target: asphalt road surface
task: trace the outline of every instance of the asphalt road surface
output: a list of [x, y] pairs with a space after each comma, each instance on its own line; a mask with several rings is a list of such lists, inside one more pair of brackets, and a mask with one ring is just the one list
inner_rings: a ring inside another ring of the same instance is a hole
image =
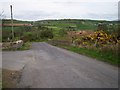
[[25, 50], [27, 51], [3, 51], [2, 54], [2, 68], [4, 69], [13, 70], [17, 70], [18, 71], [23, 69], [28, 62], [32, 60], [32, 53], [34, 53], [30, 50]]
[[[4, 52], [3, 54], [3, 58], [5, 65], [9, 65], [9, 67], [7, 66], [4, 67], [13, 69], [15, 68], [19, 69], [23, 67], [24, 67], [22, 74], [22, 75], [19, 85], [18, 83], [18, 88], [117, 88], [118, 86], [118, 68], [114, 66], [108, 64], [91, 58], [81, 55], [62, 49], [48, 44], [43, 42], [44, 43], [33, 43], [31, 49], [32, 50], [24, 51], [20, 52], [22, 51], [13, 52], [10, 54], [7, 53], [11, 53], [9, 52]], [[10, 57], [10, 55], [13, 56], [11, 59], [4, 57], [7, 55]], [[8, 62], [12, 61], [15, 63], [10, 63]], [[14, 66], [15, 67], [10, 67], [10, 65]]]

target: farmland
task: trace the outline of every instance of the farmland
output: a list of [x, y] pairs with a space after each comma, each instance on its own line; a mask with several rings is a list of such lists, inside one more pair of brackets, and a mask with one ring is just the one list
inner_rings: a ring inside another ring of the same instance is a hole
[[[49, 28], [47, 29], [52, 29], [54, 34], [54, 35], [59, 36], [60, 29], [62, 32], [63, 30], [68, 31], [66, 30], [73, 31], [87, 30], [91, 30], [94, 31], [98, 30], [98, 25], [102, 23], [106, 25], [104, 28], [107, 30], [105, 31], [109, 30], [110, 32], [114, 31], [117, 27], [117, 21], [105, 21], [89, 20], [84, 20], [80, 19], [82, 20], [76, 19], [62, 19], [60, 20], [47, 20], [35, 21], [27, 22], [29, 21], [24, 21], [14, 20], [14, 24], [32, 24], [35, 26], [32, 27], [32, 31], [34, 28], [34, 30], [38, 28], [41, 29], [45, 28], [43, 29], [45, 29]], [[27, 27], [26, 25], [26, 27], [23, 25], [24, 26], [19, 27], [21, 26], [15, 26], [14, 29], [16, 31], [23, 30], [23, 28], [26, 29]], [[8, 18], [8, 20], [4, 19], [6, 20], [3, 20], [3, 25], [6, 24], [11, 24], [11, 22]], [[10, 31], [11, 29], [11, 27], [9, 26], [3, 26], [3, 31], [8, 30]], [[28, 28], [29, 30], [31, 29], [29, 28]], [[43, 28], [41, 28], [42, 26]]]

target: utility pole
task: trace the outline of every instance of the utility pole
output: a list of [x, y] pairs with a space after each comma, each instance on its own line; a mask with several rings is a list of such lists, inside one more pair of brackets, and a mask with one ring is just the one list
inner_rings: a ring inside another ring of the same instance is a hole
[[12, 9], [12, 5], [10, 5], [11, 13], [11, 20], [12, 32], [12, 42], [14, 40], [14, 36], [13, 23], [13, 14]]

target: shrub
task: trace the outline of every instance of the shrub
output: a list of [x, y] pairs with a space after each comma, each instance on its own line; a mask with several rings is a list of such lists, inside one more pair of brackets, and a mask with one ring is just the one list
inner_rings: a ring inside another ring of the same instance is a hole
[[40, 36], [42, 39], [47, 38], [48, 38], [52, 39], [53, 37], [53, 32], [50, 30], [42, 30], [40, 34]]

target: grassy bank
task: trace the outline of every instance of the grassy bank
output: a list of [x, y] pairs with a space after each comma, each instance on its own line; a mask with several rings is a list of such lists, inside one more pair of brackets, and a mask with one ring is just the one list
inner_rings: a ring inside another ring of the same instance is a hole
[[118, 58], [117, 55], [116, 55], [110, 51], [104, 52], [101, 51], [96, 49], [96, 50], [84, 48], [81, 48], [73, 46], [70, 46], [66, 45], [68, 46], [64, 45], [57, 45], [58, 47], [66, 49], [74, 52], [77, 53], [88, 56], [89, 57], [95, 58], [95, 59], [103, 61], [114, 65], [118, 65], [119, 62], [120, 63], [119, 61], [118, 63]]
[[31, 42], [25, 42], [21, 47], [17, 48], [6, 48], [4, 49], [3, 47], [2, 51], [17, 51], [15, 50], [20, 51], [25, 50], [29, 50], [31, 46]]
[[31, 46], [31, 42], [28, 42], [24, 43], [22, 47], [21, 47], [16, 50], [29, 50]]

